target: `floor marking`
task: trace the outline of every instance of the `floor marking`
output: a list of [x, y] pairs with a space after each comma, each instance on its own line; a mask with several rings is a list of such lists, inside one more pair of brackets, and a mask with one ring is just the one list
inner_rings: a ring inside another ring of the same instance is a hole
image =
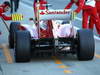
[[55, 63], [57, 64], [61, 64], [63, 63], [59, 60], [55, 60]]
[[100, 55], [96, 54], [95, 55], [96, 58], [100, 58]]
[[69, 68], [69, 66], [61, 65], [59, 66], [57, 67], [59, 68]]
[[62, 72], [66, 73], [64, 74], [69, 74], [73, 72], [69, 70], [66, 70], [66, 69], [70, 67], [65, 65], [55, 56], [52, 56], [52, 57], [54, 60], [56, 64], [62, 64], [57, 67], [65, 70]]
[[62, 64], [61, 60], [58, 59], [54, 56], [51, 57], [54, 59], [54, 60], [56, 64]]
[[3, 44], [2, 46], [3, 52], [5, 56], [8, 63], [11, 64], [13, 63], [13, 59], [10, 53], [10, 51], [8, 47], [6, 46], [8, 45]]
[[64, 70], [64, 73], [72, 73], [72, 71], [68, 70]]
[[0, 48], [2, 48], [2, 46], [0, 44]]

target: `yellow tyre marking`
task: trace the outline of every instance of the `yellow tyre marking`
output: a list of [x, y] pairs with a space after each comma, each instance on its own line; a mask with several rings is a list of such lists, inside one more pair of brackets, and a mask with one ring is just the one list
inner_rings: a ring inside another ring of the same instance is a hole
[[19, 21], [23, 20], [23, 15], [21, 14], [12, 14], [12, 20], [15, 21]]
[[64, 73], [67, 74], [69, 74], [73, 72], [69, 70], [65, 70], [70, 67], [65, 65], [60, 61], [62, 60], [59, 60], [56, 56], [52, 56], [52, 57], [54, 60], [56, 64], [61, 64], [57, 67], [63, 69], [64, 69]]
[[3, 52], [5, 56], [7, 61], [9, 64], [13, 63], [13, 59], [10, 53], [10, 51], [8, 47], [6, 46], [8, 45], [3, 44], [2, 46]]

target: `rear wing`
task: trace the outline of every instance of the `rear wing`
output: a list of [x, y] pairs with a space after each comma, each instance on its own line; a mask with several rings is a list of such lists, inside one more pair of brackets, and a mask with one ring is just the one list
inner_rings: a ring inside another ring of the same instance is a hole
[[71, 11], [72, 13], [71, 9], [64, 10], [60, 9], [56, 10], [51, 9], [47, 10], [39, 10], [39, 20], [65, 20], [70, 21], [71, 19]]
[[54, 9], [48, 9], [49, 6], [51, 6], [51, 4], [43, 4], [44, 7], [47, 7], [47, 9], [41, 10], [40, 7], [40, 1], [38, 0], [36, 0], [36, 5], [35, 10], [36, 8], [35, 15], [35, 20], [39, 22], [41, 20], [65, 20], [70, 21], [71, 19], [71, 13], [72, 13], [71, 9], [63, 10], [65, 9], [56, 9], [58, 10]]

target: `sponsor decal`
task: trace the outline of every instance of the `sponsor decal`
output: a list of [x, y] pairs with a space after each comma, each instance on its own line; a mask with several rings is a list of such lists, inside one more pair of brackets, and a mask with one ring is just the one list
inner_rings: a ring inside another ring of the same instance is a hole
[[53, 14], [68, 14], [70, 12], [68, 11], [64, 11], [66, 10], [61, 11], [59, 10], [55, 10], [51, 11], [45, 10], [46, 11], [42, 11], [41, 10], [40, 15], [44, 15]]
[[46, 14], [46, 13], [42, 11], [41, 10], [40, 15], [42, 15]]

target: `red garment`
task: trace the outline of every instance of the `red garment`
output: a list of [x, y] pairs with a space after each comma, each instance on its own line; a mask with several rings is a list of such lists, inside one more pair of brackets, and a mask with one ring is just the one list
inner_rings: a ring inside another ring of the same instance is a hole
[[[42, 10], [46, 9], [46, 6], [43, 6], [43, 4], [47, 4], [47, 1], [45, 0], [41, 0], [40, 3], [40, 8], [38, 8]], [[37, 15], [37, 5], [36, 7], [37, 3], [36, 5], [37, 1], [36, 3], [37, 0], [34, 0], [33, 6], [34, 8], [35, 18]]]
[[[99, 18], [100, 19], [100, 0], [96, 0], [97, 15], [98, 14]], [[89, 28], [92, 29], [94, 28], [94, 22], [93, 19], [90, 17], [90, 23], [89, 23]], [[99, 21], [100, 21], [100, 20]]]
[[[47, 1], [46, 0], [42, 0], [38, 3], [40, 3], [40, 9], [42, 10], [46, 8], [47, 7], [43, 6], [43, 4], [47, 4]], [[34, 0], [34, 5], [33, 3], [34, 9], [36, 9], [36, 2], [37, 4], [36, 0]]]
[[[40, 8], [38, 8], [42, 10], [46, 9], [46, 6], [43, 6], [43, 4], [47, 4], [47, 1], [45, 0], [41, 0], [40, 3]], [[34, 5], [33, 3], [34, 8], [35, 16], [37, 11], [36, 6], [36, 2], [37, 4], [36, 0], [34, 0]]]
[[43, 6], [43, 4], [47, 4], [47, 1], [43, 1], [43, 0], [40, 2], [40, 8], [38, 8], [42, 10], [46, 9], [46, 6]]
[[[100, 22], [100, 0], [96, 0], [96, 6], [97, 12], [99, 19]], [[90, 17], [89, 28], [91, 29], [95, 28], [94, 27], [95, 22], [92, 17]], [[100, 35], [100, 31], [97, 29], [100, 28], [100, 24], [97, 28], [96, 26], [97, 31], [99, 31], [98, 35], [99, 33]]]
[[[96, 7], [92, 7], [87, 5], [86, 5], [84, 10], [83, 8], [83, 18], [82, 25], [83, 23], [82, 27], [86, 29], [88, 28], [88, 24], [87, 26], [88, 23], [88, 21], [89, 15], [91, 17], [94, 22], [95, 23], [98, 34], [100, 34], [100, 25], [99, 16], [98, 18]], [[91, 28], [90, 24], [89, 27], [90, 28]]]
[[100, 0], [99, 0], [95, 2], [97, 3], [96, 4], [97, 12], [99, 16], [100, 19]]
[[0, 17], [1, 17], [5, 20], [12, 20], [12, 18], [8, 16], [7, 17], [4, 13], [5, 11], [4, 10], [5, 6], [4, 5], [0, 5]]
[[67, 9], [71, 8], [74, 3], [79, 7], [75, 10], [75, 12], [79, 13], [82, 9], [84, 5], [84, 0], [78, 0], [76, 3], [74, 0], [70, 0], [72, 1], [64, 8]]

